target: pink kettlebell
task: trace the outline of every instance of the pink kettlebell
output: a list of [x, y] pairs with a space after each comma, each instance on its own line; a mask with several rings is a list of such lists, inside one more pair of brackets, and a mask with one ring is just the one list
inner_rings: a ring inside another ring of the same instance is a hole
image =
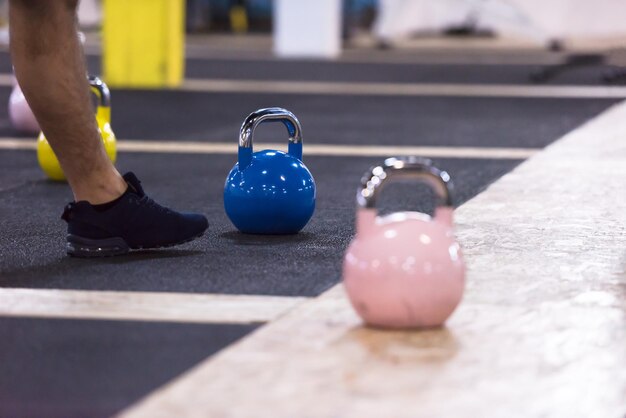
[[[465, 266], [459, 245], [455, 239], [453, 231], [453, 210], [451, 196], [452, 183], [448, 174], [432, 166], [429, 160], [410, 157], [404, 159], [390, 158], [366, 173], [357, 193], [356, 236], [347, 250], [343, 265], [343, 278], [345, 289], [355, 310], [367, 324], [378, 327], [393, 328], [422, 328], [441, 326], [461, 302], [465, 280]], [[432, 217], [418, 212], [399, 212], [379, 217], [376, 207], [376, 198], [385, 185], [395, 179], [414, 179], [423, 181], [432, 187], [440, 200]]]
[[30, 108], [18, 83], [16, 81], [9, 99], [8, 109], [11, 122], [14, 128], [20, 132], [36, 134], [39, 133], [40, 129], [39, 125], [31, 109]]

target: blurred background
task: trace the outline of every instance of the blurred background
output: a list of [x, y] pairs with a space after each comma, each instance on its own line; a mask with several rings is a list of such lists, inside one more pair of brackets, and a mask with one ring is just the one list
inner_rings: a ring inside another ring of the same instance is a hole
[[[234, 55], [257, 54], [287, 58], [337, 59], [364, 51], [389, 51], [388, 57], [399, 51], [416, 51], [425, 56], [444, 53], [449, 56], [488, 53], [547, 53], [535, 61], [577, 66], [609, 62], [620, 67], [626, 40], [626, 2], [618, 0], [552, 0], [548, 2], [540, 0], [323, 0], [315, 1], [275, 0], [139, 0], [132, 2], [121, 0], [82, 0], [80, 6], [80, 24], [86, 35], [88, 51], [103, 52], [104, 72], [116, 72], [106, 65], [107, 56], [114, 50], [120, 53], [113, 59], [119, 67], [119, 56], [152, 54], [159, 65], [176, 66], [173, 61], [184, 62], [184, 58], [207, 52], [220, 52]], [[0, 42], [8, 44], [7, 0], [0, 2]], [[179, 85], [182, 81], [184, 71], [181, 63], [168, 80], [155, 84]], [[152, 48], [144, 41], [138, 43], [144, 47], [129, 52], [129, 45], [138, 45], [132, 39], [168, 39]], [[135, 82], [106, 75], [112, 85], [133, 87]], [[610, 82], [623, 82], [616, 75]], [[145, 60], [141, 66], [150, 71]], [[378, 52], [380, 58], [384, 60], [385, 55]]]

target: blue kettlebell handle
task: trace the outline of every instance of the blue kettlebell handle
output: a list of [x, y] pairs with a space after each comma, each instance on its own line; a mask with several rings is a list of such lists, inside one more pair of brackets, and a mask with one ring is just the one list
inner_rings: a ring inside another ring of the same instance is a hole
[[240, 129], [238, 156], [238, 162], [240, 170], [245, 169], [252, 162], [253, 142], [253, 137], [256, 127], [260, 124], [266, 122], [282, 122], [288, 130], [289, 136], [288, 154], [302, 161], [303, 154], [302, 149], [302, 131], [301, 124], [293, 113], [283, 108], [274, 107], [270, 108], [260, 109], [250, 114], [244, 121]]

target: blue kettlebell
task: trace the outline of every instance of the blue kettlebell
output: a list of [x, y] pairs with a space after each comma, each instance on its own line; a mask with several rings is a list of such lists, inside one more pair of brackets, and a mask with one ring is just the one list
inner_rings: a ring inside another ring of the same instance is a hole
[[[312, 175], [302, 161], [302, 131], [300, 123], [294, 114], [283, 108], [266, 108], [252, 113], [245, 119], [240, 130], [238, 154], [238, 160], [226, 179], [224, 191], [224, 204], [226, 212], [232, 223], [242, 232], [252, 234], [293, 234], [299, 232], [309, 221], [315, 209], [316, 187]], [[288, 153], [276, 150], [265, 150], [253, 153], [253, 137], [256, 127], [263, 122], [283, 122], [289, 133]]]

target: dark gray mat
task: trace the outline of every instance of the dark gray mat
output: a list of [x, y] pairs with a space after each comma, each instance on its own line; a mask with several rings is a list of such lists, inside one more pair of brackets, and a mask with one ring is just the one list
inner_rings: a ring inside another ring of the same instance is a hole
[[13, 418], [30, 417], [93, 417], [109, 417], [219, 350], [255, 329], [256, 325], [189, 324], [16, 318], [0, 318], [0, 332], [3, 342], [0, 347], [0, 416]]
[[[212, 59], [210, 60], [188, 60], [186, 64], [186, 75], [190, 78], [212, 78], [225, 79], [334, 81], [357, 82], [413, 83], [505, 84], [532, 84], [529, 75], [544, 67], [531, 65], [491, 65], [469, 64], [418, 64], [356, 63], [309, 60], [234, 60]], [[552, 79], [546, 84], [555, 85], [602, 85], [602, 76], [610, 72], [611, 67], [606, 65], [592, 65], [570, 68]]]
[[[449, 64], [440, 64], [386, 63], [382, 61], [374, 63], [358, 63], [327, 61], [323, 60], [275, 59], [252, 60], [248, 59], [186, 59], [185, 72], [187, 78], [210, 78], [266, 80], [291, 80], [369, 82], [408, 83], [455, 83], [488, 84], [532, 84], [529, 75], [542, 67], [534, 65]], [[551, 85], [602, 85], [602, 77], [614, 68], [607, 65], [590, 65], [570, 68], [547, 82]], [[90, 55], [86, 59], [89, 72], [93, 74], [101, 74], [101, 56]], [[9, 53], [0, 52], [0, 73], [9, 73], [12, 69]], [[389, 54], [390, 60], [394, 61], [394, 54]]]
[[[543, 147], [613, 104], [617, 100], [558, 99], [462, 98], [440, 97], [401, 97], [298, 95], [217, 94], [168, 91], [146, 91], [114, 90], [113, 95], [113, 128], [119, 138], [131, 139], [208, 141], [213, 142], [231, 141], [235, 147], [239, 127], [245, 117], [257, 108], [277, 106], [286, 107], [297, 115], [303, 125], [305, 143], [380, 145], [406, 145], [496, 147]], [[9, 122], [6, 109], [10, 88], [0, 88], [0, 136], [16, 136]], [[278, 126], [267, 126], [259, 131], [258, 139], [277, 141], [286, 140], [285, 131]]]
[[[466, 146], [509, 147], [542, 147], [553, 141], [616, 102], [611, 100], [505, 99], [424, 97], [414, 98], [382, 97], [314, 96], [143, 92], [120, 92], [115, 95], [113, 111], [113, 127], [122, 138], [209, 141], [237, 141], [238, 129], [245, 116], [257, 108], [276, 106], [284, 107], [294, 112], [302, 122], [306, 142], [330, 144]], [[260, 130], [259, 139], [276, 141], [285, 138], [284, 130], [268, 127]]]
[[[0, 192], [0, 216], [3, 220], [3, 232], [0, 238], [0, 247], [3, 252], [0, 263], [0, 287], [15, 287], [234, 293], [238, 294], [316, 295], [338, 281], [342, 254], [353, 234], [354, 204], [355, 191], [361, 175], [370, 165], [381, 162], [382, 158], [363, 158], [305, 157], [305, 161], [316, 177], [318, 189], [318, 207], [310, 224], [299, 235], [276, 237], [248, 236], [236, 232], [224, 213], [222, 199], [224, 178], [234, 162], [234, 156], [140, 154], [123, 154], [119, 166], [123, 170], [132, 168], [142, 178], [147, 191], [157, 200], [174, 207], [207, 213], [211, 224], [208, 234], [200, 239], [177, 249], [139, 253], [122, 257], [99, 260], [68, 259], [64, 254], [64, 224], [59, 218], [63, 205], [72, 197], [65, 185], [51, 183], [43, 179], [34, 160], [35, 153], [27, 151], [0, 152], [2, 179], [4, 191]], [[447, 159], [434, 162], [450, 172], [457, 185], [456, 202], [460, 203], [481, 191], [485, 186], [515, 166], [519, 161], [500, 161]], [[384, 200], [397, 203], [404, 210], [413, 209], [402, 199], [414, 192], [412, 187]]]

